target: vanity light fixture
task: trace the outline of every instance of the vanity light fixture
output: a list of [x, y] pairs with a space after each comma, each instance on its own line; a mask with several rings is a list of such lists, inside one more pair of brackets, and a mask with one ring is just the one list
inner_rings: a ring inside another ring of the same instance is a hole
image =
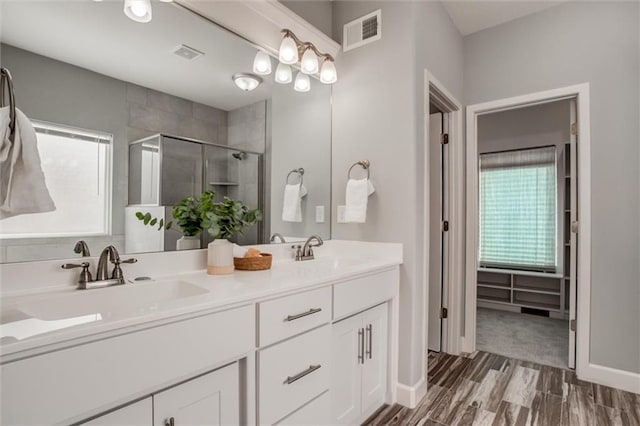
[[135, 21], [143, 23], [150, 22], [152, 18], [152, 10], [150, 0], [124, 0], [124, 12], [126, 16]]
[[232, 76], [232, 78], [237, 87], [244, 91], [251, 91], [257, 88], [262, 81], [262, 79], [256, 75], [245, 73], [237, 73]]
[[325, 84], [334, 84], [337, 80], [337, 73], [333, 59], [334, 58], [326, 57], [322, 65], [320, 72], [320, 81]]
[[253, 66], [253, 72], [259, 75], [267, 75], [271, 74], [272, 70], [271, 58], [266, 52], [259, 50], [256, 55], [254, 59]]
[[311, 85], [310, 79], [309, 76], [301, 71], [297, 74], [294, 85], [294, 90], [298, 92], [306, 92], [310, 91]]
[[[301, 41], [291, 30], [285, 29], [281, 30], [284, 35], [279, 52], [280, 64], [292, 65], [298, 62], [299, 52], [303, 52], [300, 64], [301, 72], [305, 74], [316, 74], [319, 70], [319, 58], [324, 60], [320, 69], [320, 81], [325, 84], [334, 84], [337, 80], [337, 73], [333, 56], [319, 51], [313, 43]], [[276, 76], [276, 81], [280, 82]]]
[[280, 84], [289, 84], [292, 80], [292, 72], [290, 66], [282, 63], [279, 63], [276, 69], [275, 74], [275, 81]]
[[301, 71], [306, 74], [314, 74], [318, 72], [319, 68], [318, 58], [315, 53], [311, 47], [307, 47], [304, 52], [302, 56], [301, 63]]

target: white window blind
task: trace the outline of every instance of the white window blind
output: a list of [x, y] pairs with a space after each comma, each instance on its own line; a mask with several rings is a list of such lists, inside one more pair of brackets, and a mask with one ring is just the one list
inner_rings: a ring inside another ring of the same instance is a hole
[[480, 231], [479, 260], [481, 266], [548, 271], [557, 271], [557, 182], [556, 147], [549, 147], [484, 154], [480, 155]]

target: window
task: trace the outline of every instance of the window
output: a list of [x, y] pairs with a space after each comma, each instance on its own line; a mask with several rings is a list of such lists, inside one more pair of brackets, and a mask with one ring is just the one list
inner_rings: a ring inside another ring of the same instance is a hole
[[480, 231], [479, 260], [481, 266], [556, 272], [557, 266], [557, 180], [556, 151], [555, 147], [538, 148], [485, 154], [480, 156]]
[[85, 235], [104, 235], [109, 233], [111, 153], [112, 136], [105, 134], [45, 123], [32, 122], [37, 132], [38, 148], [47, 186], [56, 206], [56, 211], [16, 216], [0, 221], [0, 238], [22, 238]]

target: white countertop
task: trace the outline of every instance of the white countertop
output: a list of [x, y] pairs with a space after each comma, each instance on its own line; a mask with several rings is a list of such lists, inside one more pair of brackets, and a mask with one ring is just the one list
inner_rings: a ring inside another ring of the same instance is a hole
[[[264, 271], [236, 271], [232, 274], [223, 276], [209, 275], [202, 269], [157, 277], [138, 268], [136, 276], [149, 275], [153, 280], [100, 289], [78, 290], [68, 285], [49, 288], [45, 291], [37, 291], [5, 297], [0, 300], [0, 338], [1, 362], [5, 362], [99, 339], [203, 314], [253, 303], [257, 301], [310, 289], [389, 269], [402, 263], [402, 248], [400, 244], [388, 244], [330, 241], [325, 246], [316, 250], [316, 260], [297, 262], [275, 255], [272, 269]], [[177, 284], [191, 290], [168, 301], [145, 303], [145, 291]], [[62, 297], [71, 309], [68, 315], [56, 314], [45, 320], [29, 313], [35, 305], [46, 311], [55, 310]], [[94, 308], [87, 298], [93, 301], [111, 298], [117, 302], [110, 305], [114, 309]], [[146, 262], [150, 265], [167, 260], [167, 252], [154, 261]]]

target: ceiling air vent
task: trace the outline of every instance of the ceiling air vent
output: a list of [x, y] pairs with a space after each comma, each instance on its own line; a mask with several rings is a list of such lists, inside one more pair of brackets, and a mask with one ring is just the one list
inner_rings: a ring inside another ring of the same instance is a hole
[[197, 50], [186, 45], [182, 44], [172, 51], [174, 54], [188, 60], [193, 60], [205, 54]]
[[343, 42], [343, 51], [348, 51], [380, 39], [382, 30], [381, 25], [381, 11], [380, 9], [344, 25]]

